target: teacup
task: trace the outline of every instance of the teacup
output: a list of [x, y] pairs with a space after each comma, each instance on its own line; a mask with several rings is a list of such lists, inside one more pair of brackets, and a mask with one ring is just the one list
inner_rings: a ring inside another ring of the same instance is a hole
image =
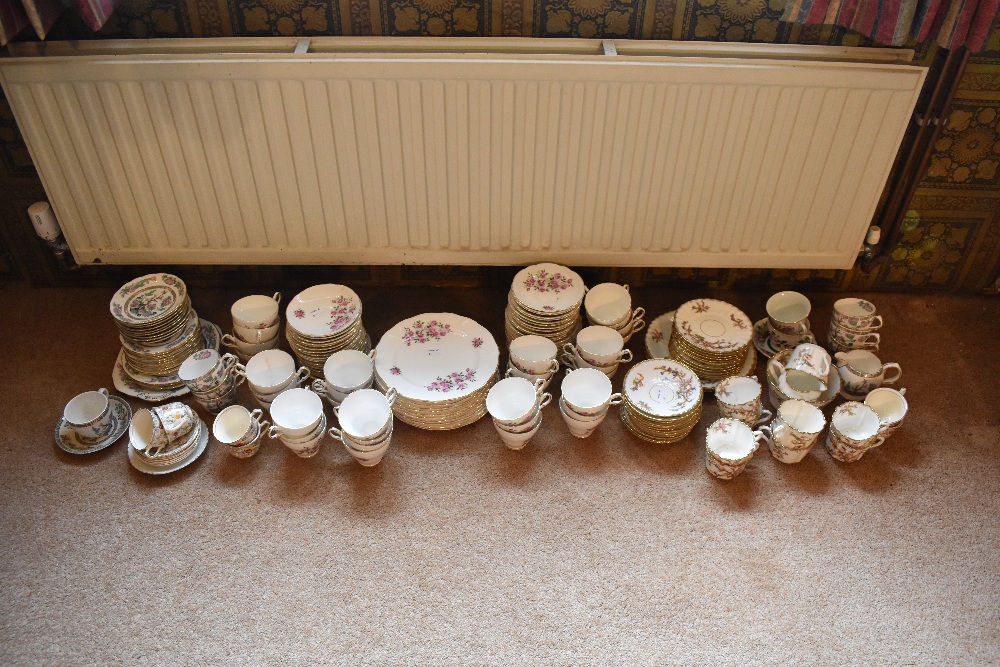
[[365, 447], [360, 445], [341, 430], [331, 427], [329, 433], [333, 438], [340, 441], [344, 446], [346, 451], [360, 464], [365, 467], [372, 467], [376, 465], [381, 461], [388, 450], [392, 435], [392, 428], [390, 428], [382, 439], [375, 446]]
[[258, 395], [265, 395], [279, 393], [282, 389], [299, 384], [311, 376], [310, 372], [307, 367], [296, 368], [294, 358], [287, 352], [275, 349], [260, 352], [249, 359], [246, 365], [246, 375], [252, 391]]
[[596, 429], [604, 419], [607, 411], [601, 414], [598, 418], [588, 421], [582, 421], [567, 407], [564, 400], [560, 400], [559, 405], [560, 413], [572, 436], [582, 439], [589, 437]]
[[772, 415], [771, 411], [763, 408], [762, 399], [762, 389], [759, 381], [755, 377], [735, 376], [723, 380], [716, 386], [715, 393], [721, 416], [739, 420], [752, 426], [761, 424], [771, 419]]
[[341, 430], [353, 440], [361, 444], [371, 444], [381, 438], [392, 427], [393, 421], [392, 407], [397, 396], [396, 388], [391, 388], [385, 395], [375, 389], [360, 389], [347, 396], [340, 405], [333, 409], [339, 421]]
[[311, 431], [300, 437], [292, 437], [275, 430], [273, 424], [267, 431], [268, 438], [278, 439], [297, 456], [304, 458], [311, 458], [317, 454], [325, 438], [327, 422], [325, 414], [320, 413], [320, 418]]
[[767, 436], [761, 430], [755, 431], [739, 419], [721, 418], [708, 427], [706, 434], [706, 468], [715, 477], [725, 480], [730, 480], [742, 473], [761, 442], [766, 440]]
[[766, 311], [768, 315], [768, 327], [773, 339], [775, 333], [790, 335], [804, 335], [810, 330], [808, 319], [811, 309], [811, 305], [808, 298], [803, 294], [793, 291], [782, 291], [771, 296], [766, 303]]
[[236, 301], [231, 308], [231, 313], [234, 325], [238, 325], [245, 328], [254, 329], [265, 329], [278, 324], [279, 318], [279, 308], [281, 297], [280, 292], [276, 292], [270, 297], [263, 295], [253, 295], [244, 297]]
[[591, 368], [582, 368], [568, 372], [562, 382], [561, 391], [567, 409], [572, 412], [584, 416], [593, 416], [602, 413], [608, 409], [609, 405], [620, 405], [623, 399], [621, 393], [612, 393], [611, 379], [599, 370]]
[[546, 405], [551, 399], [551, 395], [542, 393], [542, 381], [538, 380], [533, 383], [527, 379], [516, 377], [510, 377], [499, 381], [490, 388], [486, 398], [486, 406], [488, 411], [493, 419], [503, 425], [513, 426], [524, 423], [532, 418], [536, 412]]
[[270, 413], [273, 423], [268, 432], [269, 437], [274, 438], [279, 436], [284, 436], [290, 439], [297, 439], [308, 435], [314, 431], [324, 415], [322, 401], [317, 394], [308, 389], [302, 388], [289, 388], [277, 395], [270, 407]]
[[233, 380], [224, 385], [230, 387], [224, 392], [220, 394], [214, 392], [211, 396], [205, 395], [194, 395], [197, 402], [209, 412], [215, 414], [237, 402], [237, 388], [242, 385], [245, 380], [245, 376], [239, 375], [233, 375]]
[[180, 402], [173, 402], [168, 404], [152, 408], [152, 412], [158, 419], [166, 435], [167, 444], [171, 444], [185, 440], [197, 422], [197, 418], [190, 407]]
[[777, 349], [794, 348], [801, 344], [808, 343], [815, 343], [816, 339], [814, 334], [808, 330], [800, 333], [788, 334], [773, 330], [769, 330], [768, 336], [772, 346]]
[[621, 285], [614, 283], [601, 283], [589, 289], [584, 300], [584, 304], [588, 319], [594, 324], [614, 327], [630, 319], [632, 315], [631, 298], [628, 285]]
[[772, 456], [781, 462], [791, 464], [801, 461], [808, 453], [817, 440], [820, 433], [826, 424], [826, 420], [821, 410], [808, 402], [796, 399], [790, 399], [781, 404], [778, 410], [778, 414], [769, 426], [762, 426], [760, 430], [768, 434], [767, 442]]
[[832, 322], [841, 327], [861, 331], [870, 331], [880, 328], [883, 323], [883, 318], [876, 314], [876, 307], [870, 302], [863, 299], [849, 297], [836, 300], [833, 309]]
[[878, 350], [880, 342], [880, 334], [876, 332], [858, 331], [843, 328], [832, 324], [829, 331], [829, 341], [832, 347], [837, 351], [846, 351], [860, 349], [869, 349]]
[[115, 423], [113, 411], [110, 406], [109, 393], [105, 387], [97, 390], [85, 392], [76, 396], [67, 403], [64, 409], [63, 418], [68, 426], [75, 432], [79, 441], [85, 444], [94, 444], [109, 436], [115, 427]]
[[213, 423], [213, 434], [217, 441], [227, 446], [232, 454], [238, 458], [248, 458], [256, 453], [260, 445], [260, 436], [262, 429], [270, 425], [267, 421], [261, 419], [263, 413], [259, 408], [251, 411], [240, 405], [233, 405], [222, 410], [218, 415]]
[[158, 452], [168, 445], [166, 434], [157, 418], [150, 409], [139, 409], [134, 412], [129, 428], [129, 436], [132, 447], [137, 450], [143, 452], [147, 451]]
[[525, 374], [542, 375], [557, 371], [559, 364], [555, 357], [558, 351], [556, 344], [547, 338], [535, 335], [523, 335], [512, 340], [509, 347], [509, 359], [511, 366]]
[[233, 329], [233, 335], [240, 340], [248, 344], [260, 344], [269, 342], [276, 338], [278, 334], [280, 325], [276, 322], [275, 324], [265, 327], [246, 327], [238, 324], [234, 324]]
[[824, 393], [820, 390], [806, 391], [798, 391], [789, 385], [786, 372], [781, 372], [778, 378], [778, 388], [786, 397], [808, 401], [815, 401]]
[[850, 401], [840, 405], [834, 410], [830, 423], [830, 427], [825, 444], [832, 457], [843, 462], [853, 462], [858, 460], [870, 449], [880, 446], [885, 440], [880, 434], [881, 422], [877, 413], [870, 406], [854, 401]]
[[573, 350], [564, 352], [560, 358], [562, 364], [566, 369], [567, 373], [574, 370], [587, 368], [599, 370], [609, 378], [613, 378], [621, 364], [615, 361], [607, 365], [595, 365], [581, 358], [579, 351], [572, 347], [572, 344], [567, 344]]
[[388, 446], [391, 440], [394, 428], [394, 424], [390, 421], [385, 429], [381, 429], [376, 438], [360, 440], [352, 437], [342, 429], [335, 427], [328, 428], [328, 432], [334, 439], [339, 441], [347, 447], [352, 453], [357, 452], [368, 454], [376, 452], [380, 450], [384, 451]]
[[177, 375], [190, 390], [197, 392], [208, 392], [218, 387], [225, 380], [228, 373], [239, 361], [235, 355], [227, 353], [221, 354], [213, 349], [203, 349], [192, 354], [180, 365]]
[[245, 359], [248, 359], [263, 351], [274, 349], [278, 342], [278, 336], [259, 343], [252, 343], [242, 340], [236, 336], [231, 334], [226, 334], [221, 337], [221, 341], [223, 345], [231, 349], [235, 349], [238, 355]]
[[786, 374], [787, 384], [793, 389], [799, 392], [810, 392], [826, 390], [828, 379], [831, 369], [831, 357], [825, 349], [813, 343], [803, 343], [794, 348], [787, 361], [783, 364], [779, 360], [772, 358], [768, 364]]
[[196, 398], [212, 400], [229, 393], [233, 388], [241, 385], [245, 380], [245, 367], [239, 363], [235, 363], [228, 371], [219, 385], [208, 391], [196, 391], [192, 389], [192, 393]]
[[883, 438], [887, 438], [901, 426], [908, 410], [908, 404], [904, 396], [906, 389], [897, 390], [889, 388], [879, 388], [870, 392], [863, 403], [876, 412], [880, 421], [879, 433]]
[[537, 417], [529, 423], [527, 427], [516, 431], [512, 431], [504, 428], [494, 420], [494, 426], [501, 439], [508, 448], [515, 451], [523, 449], [538, 432], [541, 425], [541, 412], [539, 411]]
[[[834, 354], [842, 383], [842, 393], [847, 395], [864, 397], [873, 390], [878, 388], [884, 384], [893, 384], [901, 378], [901, 367], [896, 363], [892, 362], [883, 364], [875, 354], [866, 350], [853, 350], [846, 352], [838, 352]], [[888, 377], [886, 373], [893, 370], [897, 371]]]
[[357, 350], [345, 349], [334, 353], [328, 358], [323, 367], [324, 381], [327, 390], [332, 400], [343, 401], [348, 394], [357, 390], [371, 387], [374, 379], [374, 367], [373, 363], [376, 353], [374, 349], [368, 354]]
[[562, 410], [566, 411], [568, 416], [578, 422], [585, 424], [596, 424], [603, 420], [607, 415], [609, 411], [608, 407], [593, 414], [582, 414], [572, 409], [566, 402], [565, 397], [560, 397], [559, 404]]
[[512, 366], [509, 366], [505, 374], [505, 378], [517, 377], [525, 379], [533, 383], [533, 384], [538, 380], [542, 380], [541, 388], [542, 390], [546, 389], [555, 373], [551, 372], [540, 375], [536, 375], [524, 372]]
[[622, 335], [615, 330], [605, 326], [596, 325], [584, 328], [577, 334], [575, 347], [569, 343], [564, 345], [564, 351], [576, 354], [588, 364], [593, 367], [603, 367], [623, 362], [627, 363], [633, 360], [632, 350], [623, 349], [624, 341]]

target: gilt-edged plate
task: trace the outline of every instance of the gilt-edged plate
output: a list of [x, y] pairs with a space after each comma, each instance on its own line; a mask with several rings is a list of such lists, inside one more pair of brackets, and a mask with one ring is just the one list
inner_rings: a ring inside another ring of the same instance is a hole
[[682, 304], [675, 312], [674, 331], [689, 343], [699, 349], [717, 353], [731, 352], [747, 346], [751, 341], [753, 333], [753, 324], [743, 312], [734, 306], [725, 302], [712, 299], [697, 299]]
[[286, 307], [286, 321], [299, 334], [309, 337], [330, 337], [344, 331], [360, 317], [362, 309], [360, 297], [351, 288], [338, 284], [323, 284], [310, 287], [293, 297]]
[[[155, 389], [144, 385], [168, 384], [175, 384], [180, 381], [176, 374], [168, 376], [161, 376], [157, 377], [142, 375], [133, 376], [127, 371], [125, 366], [124, 349], [121, 349], [112, 372], [112, 378], [116, 390], [123, 394], [154, 403], [188, 394], [190, 390], [184, 385], [171, 389]], [[204, 319], [200, 319], [203, 349], [213, 349], [218, 351], [221, 338], [221, 331], [218, 326]]]
[[184, 298], [187, 292], [184, 282], [172, 274], [162, 273], [145, 275], [131, 281], [120, 288], [115, 294], [110, 303], [110, 311], [117, 320], [126, 325], [139, 325], [157, 320], [171, 312]]
[[102, 450], [114, 443], [127, 431], [131, 422], [132, 413], [130, 405], [122, 398], [113, 395], [108, 397], [109, 402], [112, 412], [112, 418], [107, 432], [98, 441], [89, 443], [79, 440], [77, 433], [61, 416], [55, 429], [55, 441], [62, 450], [72, 454], [87, 454]]
[[664, 418], [680, 416], [695, 408], [702, 399], [702, 384], [696, 374], [684, 364], [668, 359], [653, 359], [640, 362], [630, 368], [623, 381], [622, 390], [629, 402], [641, 408], [650, 416]]
[[511, 292], [519, 303], [530, 310], [542, 313], [557, 313], [581, 304], [586, 292], [586, 288], [582, 279], [578, 274], [565, 266], [549, 263], [542, 263], [527, 267], [516, 274], [512, 284]]

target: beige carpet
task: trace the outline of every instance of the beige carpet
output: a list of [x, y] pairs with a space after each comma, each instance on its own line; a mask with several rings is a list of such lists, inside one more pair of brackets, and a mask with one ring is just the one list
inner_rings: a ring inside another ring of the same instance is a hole
[[[1000, 299], [951, 296], [869, 295], [885, 316], [883, 360], [901, 363], [912, 411], [903, 430], [856, 464], [839, 464], [819, 446], [800, 465], [784, 466], [761, 450], [742, 477], [726, 484], [709, 476], [704, 467], [703, 428], [716, 417], [715, 401], [708, 397], [701, 424], [687, 440], [673, 445], [646, 445], [609, 418], [588, 441], [570, 438], [554, 407], [547, 408], [541, 434], [521, 453], [504, 449], [488, 420], [442, 435], [399, 425], [388, 457], [375, 469], [362, 469], [329, 439], [316, 459], [301, 461], [276, 444], [246, 462], [231, 457], [215, 442], [194, 465], [158, 479], [131, 469], [123, 440], [99, 454], [72, 457], [54, 447], [52, 431], [66, 401], [78, 392], [107, 385], [118, 346], [107, 306], [111, 289], [48, 290], [0, 289], [5, 336], [0, 358], [4, 391], [0, 441], [0, 665], [336, 664], [469, 665], [860, 664], [982, 665], [1000, 662], [1000, 423], [997, 394]], [[390, 291], [358, 290], [365, 302], [364, 322], [375, 339], [402, 318], [429, 311], [452, 311], [478, 319], [502, 341], [504, 291], [399, 289]], [[687, 293], [646, 288], [635, 299], [655, 316], [699, 294], [731, 300], [756, 319], [762, 317], [766, 293]], [[199, 314], [225, 326], [230, 302], [248, 290], [192, 290]], [[814, 293], [813, 327], [824, 331], [835, 295]], [[303, 286], [278, 285], [287, 296]]]

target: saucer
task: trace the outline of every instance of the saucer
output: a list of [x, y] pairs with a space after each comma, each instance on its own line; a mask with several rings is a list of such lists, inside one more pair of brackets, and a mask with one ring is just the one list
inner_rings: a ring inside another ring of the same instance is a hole
[[645, 344], [648, 356], [652, 359], [659, 358], [670, 358], [669, 346], [668, 348], [673, 326], [675, 311], [669, 311], [650, 322], [645, 335]]
[[[112, 373], [113, 382], [117, 392], [153, 403], [189, 394], [190, 390], [185, 385], [172, 389], [152, 389], [142, 385], [129, 375], [124, 366], [124, 349], [121, 348]], [[204, 349], [213, 349], [218, 351], [221, 337], [221, 331], [218, 326], [204, 319], [200, 319]], [[177, 379], [175, 375], [164, 378], [164, 382], [168, 383]]]
[[113, 411], [113, 428], [108, 437], [94, 444], [85, 444], [78, 441], [76, 433], [61, 416], [55, 430], [55, 441], [62, 450], [74, 454], [86, 454], [102, 450], [117, 441], [128, 429], [131, 421], [132, 413], [131, 408], [125, 400], [117, 396], [108, 396], [109, 403]]
[[[768, 330], [768, 320], [766, 317], [755, 323], [753, 330], [753, 342], [756, 349], [768, 359], [772, 358], [784, 348], [776, 348], [773, 342], [770, 340]], [[801, 343], [815, 343], [815, 336], [812, 332], [808, 332], [802, 338]]]
[[170, 465], [159, 467], [150, 465], [142, 461], [137, 457], [135, 449], [129, 441], [128, 446], [128, 454], [129, 460], [133, 467], [143, 473], [155, 475], [170, 473], [180, 469], [188, 465], [199, 457], [205, 450], [209, 440], [210, 430], [207, 426], [204, 421], [199, 419], [201, 430], [198, 443], [187, 457]]

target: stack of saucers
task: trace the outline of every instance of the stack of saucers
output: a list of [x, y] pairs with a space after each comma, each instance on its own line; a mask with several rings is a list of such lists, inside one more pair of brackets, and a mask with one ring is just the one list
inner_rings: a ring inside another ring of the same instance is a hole
[[752, 323], [742, 311], [728, 303], [711, 299], [698, 299], [682, 304], [675, 313], [672, 334], [669, 341], [670, 357], [684, 364], [693, 370], [701, 380], [714, 382], [740, 373], [749, 354], [753, 354], [750, 347], [753, 335]]
[[198, 457], [204, 450], [208, 440], [208, 427], [188, 406], [181, 403], [172, 403], [152, 410], [138, 410], [135, 414], [129, 428], [130, 438], [128, 452], [129, 460], [137, 470], [151, 474], [160, 474], [174, 471], [186, 465]]
[[683, 439], [690, 433], [701, 417], [703, 389], [697, 374], [684, 364], [668, 359], [653, 359], [638, 363], [629, 370], [624, 379], [622, 390], [623, 399], [621, 417], [624, 424], [637, 437], [654, 443], [672, 443]]
[[286, 309], [286, 336], [292, 350], [301, 363], [309, 369], [314, 377], [321, 378], [325, 361], [335, 352], [345, 349], [359, 350], [367, 353], [371, 348], [371, 342], [361, 320], [362, 305], [359, 296], [347, 286], [332, 284], [323, 284], [308, 288], [291, 299]]
[[566, 267], [549, 263], [543, 263], [526, 267], [515, 276], [508, 298], [506, 313], [506, 336], [508, 344], [521, 335], [538, 335], [550, 339], [560, 348], [566, 343], [572, 341], [581, 327], [581, 307], [586, 290], [582, 277]]
[[375, 362], [375, 381], [377, 388], [384, 392], [394, 387], [399, 394], [392, 407], [396, 417], [407, 424], [428, 430], [445, 430], [458, 428], [473, 423], [487, 413], [486, 396], [497, 379], [499, 358], [499, 351], [493, 336], [483, 326], [468, 318], [450, 313], [426, 313], [402, 321], [389, 330], [377, 344]]
[[156, 390], [169, 390], [184, 387], [183, 383], [176, 375], [181, 363], [192, 354], [203, 347], [202, 322], [192, 308], [184, 282], [174, 275], [164, 273], [146, 275], [131, 281], [119, 289], [111, 300], [110, 309], [119, 331], [122, 346], [121, 359], [123, 370], [140, 387]]

